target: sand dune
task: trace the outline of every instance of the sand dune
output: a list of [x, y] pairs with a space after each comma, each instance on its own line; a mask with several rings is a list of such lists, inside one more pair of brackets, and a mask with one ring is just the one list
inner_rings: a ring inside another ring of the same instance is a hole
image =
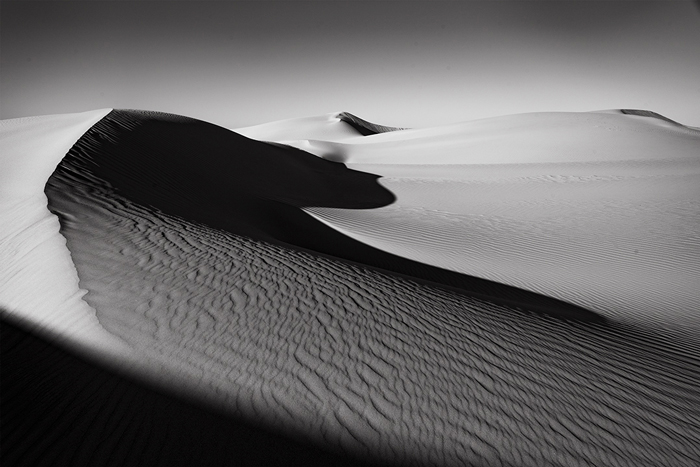
[[[63, 135], [78, 142], [69, 149], [55, 147], [41, 165], [45, 172], [47, 207], [59, 218], [74, 270], [85, 293], [80, 310], [94, 310], [92, 325], [74, 326], [71, 338], [79, 341], [94, 328], [130, 349], [118, 357], [141, 378], [170, 386], [248, 421], [361, 459], [404, 465], [694, 465], [700, 457], [700, 366], [694, 286], [698, 278], [698, 136], [693, 130], [654, 117], [617, 112], [512, 116], [433, 129], [360, 132], [336, 114], [233, 131], [191, 119], [153, 112], [105, 111], [101, 114], [60, 117], [83, 125]], [[0, 289], [0, 307], [38, 322], [43, 319], [17, 285]], [[240, 134], [262, 140], [343, 151], [313, 155], [290, 146], [255, 141]], [[41, 270], [39, 259], [21, 252], [14, 261], [29, 271]], [[22, 284], [50, 284], [49, 278], [24, 278]], [[75, 295], [76, 283], [54, 286]], [[46, 131], [29, 121], [27, 127], [38, 133]], [[4, 243], [0, 255], [15, 254]]]
[[655, 325], [694, 337], [699, 335], [700, 239], [697, 228], [700, 212], [700, 132], [648, 111], [625, 110], [582, 113], [552, 113], [513, 115], [434, 128], [401, 131], [340, 142], [293, 141], [290, 127], [285, 142], [332, 160], [344, 161], [350, 168], [383, 175], [379, 182], [397, 197], [395, 204], [363, 211], [321, 207], [304, 208], [317, 219], [351, 237], [382, 250], [420, 262], [526, 289], [573, 303], [607, 317], [633, 322], [655, 321]]
[[59, 234], [59, 220], [48, 211], [44, 185], [65, 154], [80, 136], [111, 110], [103, 109], [84, 113], [4, 120], [0, 122], [0, 263], [0, 306], [18, 317], [57, 335], [70, 338], [71, 342], [97, 347], [103, 351], [123, 352], [127, 350], [119, 340], [104, 331], [95, 318], [95, 312], [81, 299], [85, 291], [78, 288], [78, 277], [65, 244], [65, 238]]
[[403, 129], [374, 124], [347, 112], [334, 112], [325, 115], [279, 121], [248, 127], [235, 129], [236, 132], [250, 138], [272, 141], [277, 141], [305, 139], [321, 139], [325, 141], [339, 141], [364, 136], [402, 130]]
[[316, 140], [310, 138], [297, 144], [304, 149], [322, 157], [354, 164], [479, 164], [597, 162], [677, 159], [697, 159], [697, 130], [656, 118], [609, 111], [572, 113], [561, 112], [522, 114], [498, 117], [430, 128], [395, 131], [354, 139], [348, 142]]

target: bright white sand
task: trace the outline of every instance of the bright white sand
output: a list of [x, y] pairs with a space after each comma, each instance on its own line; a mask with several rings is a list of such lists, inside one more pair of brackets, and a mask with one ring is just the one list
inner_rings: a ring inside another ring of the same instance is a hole
[[[698, 132], [690, 128], [674, 125], [663, 120], [605, 111], [601, 112], [567, 113], [562, 112], [521, 114], [486, 119], [422, 129], [413, 129], [379, 134], [340, 142], [332, 137], [327, 139], [306, 137], [305, 129], [299, 130], [300, 138], [292, 138], [292, 127], [285, 132], [286, 142], [325, 158], [355, 164], [438, 164], [442, 165], [463, 164], [498, 164], [586, 162], [637, 160], [660, 160], [698, 157]], [[275, 140], [267, 136], [259, 133], [259, 139]]]
[[[344, 141], [293, 139], [293, 122], [287, 122], [285, 142], [331, 160], [343, 161], [351, 168], [384, 176], [379, 182], [397, 197], [396, 203], [379, 209], [355, 210], [329, 208], [306, 208], [307, 213], [345, 234], [382, 250], [421, 262], [523, 288], [574, 303], [607, 316], [632, 322], [654, 322], [659, 326], [693, 334], [700, 330], [700, 187], [700, 132], [655, 118], [626, 115], [617, 110], [585, 113], [540, 113], [507, 116], [425, 129], [398, 131]], [[269, 140], [280, 132], [256, 135]], [[296, 133], [302, 137], [310, 133], [305, 126]]]
[[349, 125], [337, 117], [340, 112], [333, 112], [324, 115], [291, 119], [273, 122], [247, 127], [234, 129], [234, 131], [247, 137], [254, 139], [278, 142], [302, 139], [320, 139], [326, 141], [341, 141], [362, 136]]
[[61, 337], [69, 338], [72, 342], [105, 352], [120, 352], [125, 350], [124, 344], [101, 327], [95, 316], [95, 311], [82, 300], [85, 291], [79, 288], [78, 277], [64, 238], [59, 234], [59, 221], [47, 208], [47, 199], [44, 193], [44, 186], [58, 164], [78, 138], [112, 109], [103, 109], [81, 113], [13, 119], [0, 121], [0, 273], [0, 308], [14, 316]]

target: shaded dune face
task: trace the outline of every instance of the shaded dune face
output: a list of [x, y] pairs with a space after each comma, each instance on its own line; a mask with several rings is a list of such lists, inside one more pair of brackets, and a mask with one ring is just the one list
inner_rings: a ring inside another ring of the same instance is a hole
[[337, 116], [340, 120], [350, 125], [361, 135], [366, 136], [382, 133], [403, 130], [407, 128], [390, 127], [376, 124], [367, 121], [347, 112], [340, 112]]
[[658, 119], [675, 125], [683, 127], [683, 125], [677, 122], [655, 112], [647, 110], [629, 109], [621, 109], [620, 111], [622, 114], [640, 116]]
[[[126, 341], [174, 390], [181, 389], [245, 420], [345, 453], [390, 464], [452, 466], [664, 465], [693, 466], [700, 457], [700, 365], [696, 348], [658, 338], [654, 328], [600, 321], [564, 320], [517, 310], [535, 307], [546, 298], [522, 302], [514, 289], [425, 266], [374, 250], [307, 219], [298, 206], [314, 201], [315, 175], [353, 179], [336, 182], [355, 194], [355, 177], [367, 193], [356, 199], [323, 194], [326, 205], [358, 202], [364, 208], [391, 203], [391, 196], [377, 188], [374, 174], [347, 174], [343, 165], [309, 160], [285, 147], [247, 141], [213, 125], [161, 114], [114, 112], [86, 133], [63, 160], [45, 187], [50, 210], [59, 217], [86, 298], [106, 330]], [[229, 148], [246, 147], [268, 165], [249, 171], [271, 177], [277, 184], [248, 178], [240, 171], [254, 162], [219, 162], [209, 157], [246, 158]], [[141, 426], [162, 426], [148, 412], [116, 428], [123, 439], [137, 438]], [[270, 173], [277, 166], [307, 184], [303, 188]], [[67, 421], [65, 432], [73, 434], [81, 425]], [[510, 297], [499, 301], [478, 299], [478, 295]], [[280, 160], [288, 156], [298, 158], [294, 164]], [[143, 449], [157, 458], [157, 449]], [[110, 416], [122, 418], [118, 408]], [[561, 302], [549, 302], [555, 311]]]
[[[290, 217], [290, 206], [330, 206], [357, 209], [377, 207], [394, 202], [394, 196], [376, 182], [378, 176], [348, 169], [343, 165], [323, 160], [297, 149], [254, 141], [215, 125], [189, 118], [153, 112], [127, 111], [113, 111], [88, 132], [74, 148], [74, 152], [86, 154], [87, 168], [111, 184], [129, 199], [230, 231], [283, 240], [293, 229], [276, 220], [278, 216]], [[294, 228], [302, 221], [296, 218]]]
[[[700, 131], [670, 121], [649, 110], [607, 110], [581, 113], [531, 113], [341, 140], [302, 140], [311, 130], [290, 120], [284, 135], [272, 126], [267, 130], [270, 140], [281, 134], [281, 141], [329, 159], [342, 160], [348, 167], [383, 175], [378, 181], [398, 198], [392, 205], [369, 210], [303, 208], [321, 222], [363, 243], [412, 260], [517, 287], [579, 305], [612, 320], [649, 325], [670, 338], [679, 334], [698, 343], [700, 299], [700, 240], [698, 229], [700, 214]], [[262, 125], [253, 136], [267, 141], [266, 130]]]
[[325, 160], [288, 146], [255, 141], [215, 125], [189, 118], [153, 112], [115, 110], [95, 125], [78, 141], [65, 158], [64, 165], [75, 166], [75, 172], [87, 171], [114, 188], [116, 192], [134, 202], [218, 229], [277, 244], [295, 247], [373, 267], [458, 290], [474, 296], [536, 312], [572, 319], [602, 321], [600, 316], [581, 307], [532, 292], [413, 261], [372, 247], [350, 238], [318, 221], [299, 208], [306, 207], [328, 207], [354, 209], [368, 209], [389, 205], [395, 197], [377, 182], [378, 176], [346, 168], [343, 164]]
[[[692, 466], [700, 454], [697, 441], [700, 433], [700, 370], [696, 353], [685, 353], [681, 344], [659, 341], [650, 329], [624, 327], [611, 323], [584, 323], [519, 312], [515, 309], [369, 269], [234, 234], [157, 211], [119, 196], [104, 182], [64, 161], [46, 186], [51, 208], [58, 215], [88, 301], [106, 330], [127, 342], [143, 358], [171, 378], [169, 389], [195, 387], [196, 393], [238, 416], [286, 434], [294, 434], [341, 452], [396, 465], [488, 466], [611, 465], [650, 466], [665, 465]], [[126, 423], [122, 433], [133, 437], [141, 425]], [[146, 416], [143, 424], [160, 426]]]

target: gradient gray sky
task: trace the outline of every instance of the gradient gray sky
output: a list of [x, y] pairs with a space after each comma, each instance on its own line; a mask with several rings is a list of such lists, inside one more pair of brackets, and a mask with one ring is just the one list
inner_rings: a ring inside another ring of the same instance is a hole
[[229, 127], [235, 127], [343, 110], [380, 124], [399, 126], [426, 126], [515, 113], [539, 111], [581, 111], [614, 108], [650, 109], [685, 124], [700, 126], [700, 9], [691, 1], [581, 1], [459, 1], [453, 2], [361, 1], [148, 1], [42, 2], [0, 1], [0, 118], [73, 112], [106, 107], [158, 110], [191, 116]]

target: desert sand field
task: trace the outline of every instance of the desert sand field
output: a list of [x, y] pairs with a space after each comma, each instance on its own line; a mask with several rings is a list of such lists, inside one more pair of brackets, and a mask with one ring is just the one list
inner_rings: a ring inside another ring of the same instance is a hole
[[[344, 111], [232, 130], [188, 117], [148, 111], [103, 109], [90, 112], [1, 121], [0, 132], [0, 299], [7, 364], [3, 362], [3, 449], [13, 465], [53, 465], [59, 457], [77, 465], [225, 465], [312, 465], [356, 465], [497, 466], [694, 466], [700, 456], [700, 131], [648, 111], [620, 110], [520, 114], [421, 129], [402, 129], [373, 124]], [[53, 385], [43, 373], [70, 373], [41, 411], [23, 386]]]

